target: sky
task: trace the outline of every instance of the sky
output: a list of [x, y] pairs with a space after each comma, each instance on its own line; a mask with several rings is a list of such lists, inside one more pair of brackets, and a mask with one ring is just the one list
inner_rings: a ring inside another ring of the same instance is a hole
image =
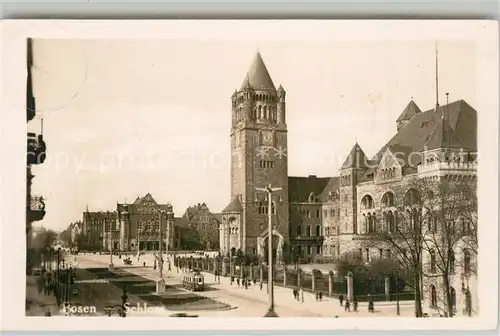
[[[34, 167], [33, 193], [46, 197], [47, 213], [40, 225], [60, 231], [82, 217], [82, 211], [115, 210], [117, 202], [131, 202], [149, 192], [158, 203], [172, 202], [176, 216], [181, 216], [189, 205], [205, 202], [213, 212], [220, 212], [230, 201], [230, 151], [231, 95], [242, 83], [256, 52], [260, 52], [276, 87], [281, 84], [287, 92], [288, 160], [290, 176], [335, 176], [356, 140], [368, 156], [374, 155], [396, 132], [396, 119], [412, 98], [423, 111], [433, 108], [436, 102], [435, 75], [435, 41], [293, 41], [123, 40], [35, 40], [33, 76], [38, 118], [29, 124], [29, 130], [38, 132], [42, 129], [48, 147], [46, 163]], [[475, 107], [476, 46], [473, 41], [438, 41], [439, 59], [439, 101], [444, 106], [448, 91], [450, 102], [463, 99]]]

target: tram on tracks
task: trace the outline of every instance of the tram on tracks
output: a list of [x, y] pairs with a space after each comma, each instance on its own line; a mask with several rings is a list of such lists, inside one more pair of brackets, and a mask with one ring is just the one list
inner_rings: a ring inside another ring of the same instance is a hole
[[200, 271], [196, 270], [193, 271], [184, 273], [182, 277], [182, 284], [185, 289], [192, 291], [203, 291], [204, 289], [204, 277], [201, 273]]

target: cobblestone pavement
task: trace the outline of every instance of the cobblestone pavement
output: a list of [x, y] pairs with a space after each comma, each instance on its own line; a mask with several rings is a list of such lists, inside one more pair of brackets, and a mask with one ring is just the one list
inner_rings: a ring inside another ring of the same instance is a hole
[[[275, 308], [278, 315], [285, 317], [368, 317], [380, 317], [397, 316], [395, 304], [375, 304], [375, 313], [368, 313], [367, 303], [359, 303], [358, 312], [347, 312], [336, 299], [325, 298], [318, 302], [312, 293], [304, 293], [304, 303], [300, 302], [294, 299], [291, 289], [274, 286]], [[196, 312], [200, 316], [239, 316], [252, 317], [263, 316], [267, 310], [268, 304], [268, 297], [266, 283], [261, 291], [259, 284], [253, 285], [246, 289], [235, 284], [231, 285], [228, 277], [221, 277], [220, 283], [216, 282], [213, 274], [204, 273], [206, 289], [201, 295], [211, 298], [237, 308], [229, 310], [219, 311]], [[134, 257], [132, 266], [119, 265], [124, 262], [115, 256], [114, 261], [115, 267], [140, 276], [154, 280], [159, 279], [158, 270], [152, 269], [154, 255], [142, 255], [139, 262]], [[100, 265], [100, 267], [109, 264], [109, 255], [79, 255], [77, 258], [81, 267]], [[168, 271], [168, 261], [165, 261], [164, 276], [167, 285], [174, 286], [180, 283], [182, 272], [171, 264], [172, 271]], [[402, 302], [400, 308], [400, 316], [413, 317], [413, 305], [408, 302]], [[141, 266], [146, 262], [146, 267]]]

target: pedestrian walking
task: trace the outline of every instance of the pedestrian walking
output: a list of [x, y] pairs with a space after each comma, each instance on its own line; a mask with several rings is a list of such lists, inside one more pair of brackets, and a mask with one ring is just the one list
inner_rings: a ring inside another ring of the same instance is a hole
[[371, 313], [375, 312], [374, 311], [374, 304], [373, 299], [370, 299], [369, 303], [368, 301], [368, 311]]
[[171, 264], [169, 260], [168, 267], [168, 271], [171, 271]]
[[316, 301], [319, 301], [319, 292], [317, 292], [316, 291], [315, 296]]
[[358, 312], [358, 302], [356, 298], [354, 298], [353, 304], [353, 308], [354, 312]]
[[300, 292], [301, 302], [304, 303], [304, 291], [302, 287], [300, 290]]
[[322, 291], [319, 291], [319, 295], [318, 293], [319, 297], [319, 301], [322, 301]]
[[345, 311], [351, 312], [350, 311], [350, 303], [348, 299], [345, 301]]
[[294, 299], [296, 300], [298, 295], [297, 291], [298, 290], [294, 288], [292, 292], [293, 292]]
[[263, 287], [263, 281], [262, 283], [261, 281], [259, 286], [261, 291], [262, 291]]
[[234, 276], [231, 276], [230, 279], [230, 285], [232, 285], [234, 281]]
[[236, 280], [238, 288], [240, 285], [240, 279], [238, 278]]
[[340, 306], [342, 307], [343, 306], [343, 302], [344, 298], [343, 294], [340, 294], [339, 298]]

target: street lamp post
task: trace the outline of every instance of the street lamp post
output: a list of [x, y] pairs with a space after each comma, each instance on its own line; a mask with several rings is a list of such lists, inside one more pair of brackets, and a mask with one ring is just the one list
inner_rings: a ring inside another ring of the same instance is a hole
[[[108, 269], [111, 273], [112, 272], [114, 271], [113, 256], [113, 250], [112, 231], [112, 223], [110, 223], [109, 232], [110, 253], [110, 263]], [[106, 220], [104, 223], [104, 228], [106, 228]]]
[[163, 278], [163, 262], [162, 239], [163, 239], [162, 235], [163, 223], [164, 211], [160, 209], [159, 214], [160, 217], [159, 222], [159, 254], [158, 258], [159, 266], [159, 278], [156, 283], [156, 294], [159, 295], [164, 293], [165, 291], [165, 281]]
[[255, 188], [259, 191], [267, 192], [268, 198], [268, 280], [269, 296], [268, 311], [264, 317], [279, 317], [274, 310], [274, 304], [273, 271], [273, 256], [272, 235], [273, 231], [272, 222], [272, 193], [283, 189], [281, 188], [273, 188], [270, 184], [265, 188]]
[[397, 271], [396, 276], [396, 312], [399, 317], [400, 313], [400, 299], [399, 295], [400, 291], [399, 285], [400, 287], [399, 271]]

